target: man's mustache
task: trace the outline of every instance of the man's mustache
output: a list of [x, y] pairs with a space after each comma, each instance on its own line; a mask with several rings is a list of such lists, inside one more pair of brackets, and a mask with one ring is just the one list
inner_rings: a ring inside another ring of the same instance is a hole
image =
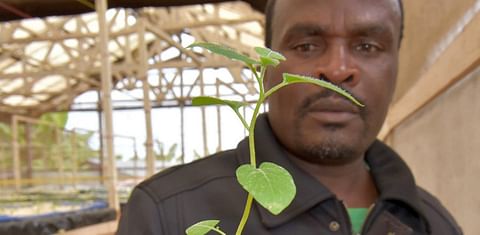
[[[311, 106], [313, 104], [319, 100], [324, 99], [331, 98], [329, 97], [337, 96], [343, 99], [346, 101], [351, 103], [352, 102], [345, 97], [332, 90], [324, 88], [323, 87], [320, 91], [305, 98], [298, 109], [300, 116], [304, 116], [307, 112], [308, 113]], [[366, 110], [364, 106], [363, 108], [359, 108], [359, 113], [362, 118], [364, 118], [366, 114]], [[350, 92], [346, 89], [341, 87], [343, 89], [353, 96], [356, 99], [361, 103], [365, 104], [364, 100], [359, 98], [355, 96]], [[352, 105], [356, 105], [354, 104], [352, 103]]]

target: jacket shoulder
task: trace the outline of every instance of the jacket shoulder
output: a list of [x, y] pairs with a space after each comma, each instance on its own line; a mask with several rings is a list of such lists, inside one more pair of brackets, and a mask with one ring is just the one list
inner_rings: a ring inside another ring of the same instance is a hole
[[448, 234], [462, 235], [463, 233], [461, 228], [451, 214], [443, 205], [437, 198], [424, 189], [418, 186], [418, 192], [425, 210], [428, 221], [432, 230], [432, 234], [442, 234], [446, 231], [439, 232], [435, 232], [435, 230], [447, 229], [447, 231], [451, 231], [453, 232]]
[[183, 192], [194, 189], [215, 180], [235, 177], [235, 171], [238, 165], [235, 150], [229, 150], [217, 153], [190, 163], [173, 167], [158, 173], [139, 184], [137, 188], [141, 189], [147, 192], [152, 198], [157, 203], [170, 197]]

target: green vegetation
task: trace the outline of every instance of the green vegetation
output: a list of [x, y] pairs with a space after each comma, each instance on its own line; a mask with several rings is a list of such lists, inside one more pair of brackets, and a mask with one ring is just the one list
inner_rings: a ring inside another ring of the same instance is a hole
[[155, 143], [159, 151], [154, 153], [155, 157], [155, 159], [161, 161], [163, 165], [164, 164], [169, 162], [174, 161], [177, 163], [180, 163], [182, 159], [181, 160], [181, 155], [176, 155], [178, 144], [175, 143], [168, 148], [168, 151], [165, 151], [166, 147], [164, 143], [160, 142], [159, 140], [155, 140]]
[[[93, 149], [89, 145], [89, 140], [95, 134], [92, 132], [83, 132], [83, 133], [67, 131], [64, 130], [68, 117], [68, 113], [50, 113], [42, 115], [39, 119], [40, 124], [25, 124], [21, 122], [17, 131], [18, 139], [18, 143], [20, 147], [20, 159], [23, 173], [25, 173], [27, 177], [31, 177], [33, 171], [59, 169], [61, 165], [64, 170], [70, 170], [76, 167], [80, 169], [88, 167], [87, 162], [92, 157], [98, 156], [98, 151]], [[11, 126], [4, 123], [0, 123], [0, 143], [3, 143], [0, 147], [0, 166], [3, 170], [7, 171], [13, 168], [12, 131]], [[76, 154], [76, 160], [75, 162], [73, 156], [74, 151]]]
[[[282, 167], [274, 163], [268, 162], [263, 162], [257, 167], [255, 151], [254, 131], [255, 125], [259, 112], [261, 106], [269, 96], [279, 89], [291, 84], [298, 83], [307, 83], [317, 85], [336, 92], [346, 97], [359, 106], [364, 106], [346, 91], [329, 82], [308, 77], [290, 74], [283, 74], [283, 81], [268, 91], [264, 91], [263, 82], [266, 70], [268, 66], [276, 66], [286, 58], [279, 53], [266, 48], [256, 47], [255, 50], [260, 57], [259, 61], [239, 53], [230, 48], [215, 44], [209, 43], [194, 43], [188, 47], [200, 47], [210, 51], [244, 63], [251, 71], [254, 75], [258, 83], [259, 91], [259, 98], [255, 105], [254, 111], [250, 123], [242, 116], [238, 109], [249, 104], [230, 100], [225, 100], [213, 97], [197, 97], [192, 100], [193, 105], [226, 105], [232, 108], [244, 126], [248, 131], [249, 136], [250, 160], [250, 164], [246, 164], [239, 167], [236, 172], [237, 180], [242, 187], [248, 192], [248, 196], [243, 215], [236, 231], [236, 235], [241, 234], [247, 222], [253, 200], [254, 199], [261, 205], [273, 214], [277, 215], [283, 211], [291, 202], [294, 198], [296, 193], [296, 188], [292, 177], [289, 172]], [[221, 235], [225, 235], [218, 225], [221, 222], [217, 220], [206, 220], [197, 223], [189, 227], [185, 232], [189, 235], [204, 235], [210, 231], [214, 231]]]

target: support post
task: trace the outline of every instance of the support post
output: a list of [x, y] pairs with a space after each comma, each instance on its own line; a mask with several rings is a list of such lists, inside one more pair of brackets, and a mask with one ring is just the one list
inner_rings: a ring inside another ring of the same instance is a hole
[[21, 174], [20, 165], [20, 151], [18, 141], [18, 122], [16, 116], [12, 116], [11, 122], [12, 136], [12, 142], [13, 162], [13, 170], [15, 186], [15, 190], [18, 192], [20, 189]]
[[57, 156], [58, 172], [60, 183], [62, 190], [65, 185], [64, 164], [64, 159], [63, 152], [60, 135], [60, 130], [59, 128], [55, 126], [54, 129], [54, 134], [56, 147], [56, 151], [55, 152]]
[[[8, 157], [4, 155], [6, 148], [3, 144], [4, 143], [0, 143], [0, 172], [5, 172], [5, 174], [8, 170], [5, 166], [7, 159], [4, 158]], [[6, 183], [8, 179], [3, 176], [1, 177], [0, 178], [0, 187], [2, 187], [2, 188], [6, 186]], [[6, 173], [5, 175], [7, 175]]]
[[[209, 154], [208, 151], [207, 129], [206, 124], [206, 117], [205, 108], [203, 105], [201, 108], [202, 125], [203, 141], [203, 145], [204, 151], [203, 155], [206, 156]], [[200, 69], [199, 67], [200, 75], [199, 73], [200, 84], [200, 88], [201, 96], [204, 96], [204, 84], [203, 73], [204, 71], [202, 66]]]
[[132, 146], [134, 151], [134, 155], [133, 159], [134, 163], [134, 169], [133, 173], [134, 177], [134, 181], [137, 183], [139, 179], [138, 174], [138, 157], [136, 140], [137, 139], [133, 138], [133, 146]]
[[102, 185], [106, 185], [105, 178], [105, 172], [106, 166], [105, 161], [105, 157], [103, 149], [105, 148], [103, 138], [104, 134], [104, 132], [103, 108], [102, 107], [103, 99], [101, 94], [101, 90], [99, 90], [98, 93], [98, 111], [99, 109], [98, 115], [99, 131], [100, 145], [99, 158], [99, 170], [100, 184]]
[[104, 154], [107, 158], [107, 163], [108, 169], [107, 174], [107, 186], [109, 207], [119, 211], [119, 202], [116, 188], [117, 182], [116, 162], [115, 161], [113, 146], [113, 125], [112, 121], [113, 114], [111, 100], [112, 81], [111, 66], [109, 59], [108, 45], [109, 39], [108, 33], [109, 29], [106, 20], [107, 0], [96, 0], [95, 3], [99, 26], [99, 45], [101, 57], [101, 73], [103, 118], [104, 122], [104, 129], [102, 141], [104, 142]]
[[34, 157], [33, 148], [34, 147], [32, 144], [32, 124], [28, 122], [25, 122], [25, 133], [26, 153], [27, 157], [26, 161], [27, 165], [26, 178], [30, 180], [33, 178], [33, 166], [32, 168], [33, 160], [33, 155]]
[[184, 115], [185, 103], [185, 99], [183, 90], [184, 86], [183, 71], [182, 69], [180, 72], [179, 70], [180, 78], [180, 103], [179, 101], [180, 109], [180, 115], [181, 121], [180, 119], [181, 131], [181, 163], [184, 164], [185, 162], [185, 149], [184, 122]]
[[77, 140], [77, 136], [75, 130], [76, 129], [73, 129], [71, 134], [72, 158], [72, 168], [73, 184], [74, 188], [76, 188], [78, 181], [77, 182], [78, 172], [78, 155]]
[[139, 57], [140, 67], [137, 75], [141, 78], [143, 85], [143, 91], [144, 113], [145, 118], [146, 138], [145, 146], [146, 146], [147, 172], [146, 177], [150, 177], [154, 174], [156, 170], [155, 163], [155, 159], [153, 151], [153, 139], [151, 110], [152, 110], [150, 98], [150, 86], [148, 80], [148, 67], [147, 46], [145, 40], [145, 33], [146, 25], [143, 19], [139, 19], [137, 22], [139, 30], [138, 32], [139, 44]]

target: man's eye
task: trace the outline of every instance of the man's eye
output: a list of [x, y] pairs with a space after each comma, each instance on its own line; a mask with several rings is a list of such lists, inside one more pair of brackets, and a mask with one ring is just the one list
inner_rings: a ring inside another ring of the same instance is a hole
[[294, 49], [301, 52], [308, 52], [314, 50], [316, 46], [312, 44], [308, 43], [303, 43], [305, 44], [299, 44], [294, 46]]
[[360, 52], [367, 53], [372, 53], [380, 51], [380, 48], [376, 45], [369, 43], [361, 43], [355, 47], [355, 51], [356, 50]]

